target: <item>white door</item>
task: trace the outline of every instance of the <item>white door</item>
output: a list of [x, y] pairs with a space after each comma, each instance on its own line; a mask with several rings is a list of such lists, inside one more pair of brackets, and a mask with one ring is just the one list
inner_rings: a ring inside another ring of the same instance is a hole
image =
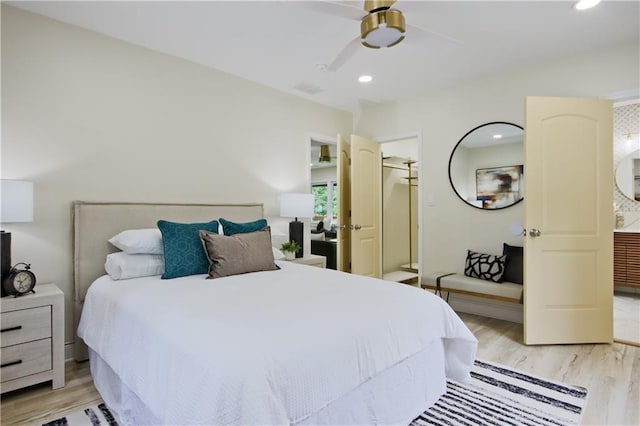
[[337, 162], [337, 185], [339, 194], [338, 197], [338, 222], [339, 226], [337, 232], [337, 269], [346, 272], [351, 272], [351, 235], [349, 230], [351, 222], [351, 190], [350, 167], [350, 153], [351, 145], [339, 134], [337, 138], [338, 155]]
[[561, 98], [528, 97], [526, 101], [525, 136], [525, 221], [526, 225], [525, 250], [524, 307], [524, 344], [555, 344], [611, 342], [613, 337], [613, 241], [612, 222], [613, 212], [612, 103], [606, 100]]
[[381, 160], [380, 146], [378, 143], [356, 135], [351, 135], [351, 142], [351, 272], [356, 274], [381, 278]]
[[338, 153], [337, 176], [339, 196], [338, 215], [339, 225], [338, 229], [337, 270], [381, 278], [381, 216], [380, 212], [381, 192], [381, 157], [379, 144], [367, 139], [352, 134], [350, 143], [338, 134]]

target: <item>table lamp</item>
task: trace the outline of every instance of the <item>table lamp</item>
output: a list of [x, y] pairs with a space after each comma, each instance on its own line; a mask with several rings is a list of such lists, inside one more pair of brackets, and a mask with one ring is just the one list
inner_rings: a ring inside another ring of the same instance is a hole
[[[0, 209], [0, 223], [33, 222], [33, 183], [25, 181], [2, 179], [0, 183], [0, 196], [1, 200]], [[8, 273], [11, 267], [11, 233], [1, 230], [0, 233], [1, 244], [0, 248], [1, 252], [1, 269], [0, 273], [2, 278]]]
[[312, 217], [314, 208], [314, 197], [312, 194], [298, 193], [286, 193], [280, 195], [280, 217], [296, 218], [289, 223], [289, 237], [290, 241], [295, 241], [301, 247], [296, 253], [296, 258], [303, 257], [304, 226], [302, 222], [298, 221], [298, 218], [308, 218]]

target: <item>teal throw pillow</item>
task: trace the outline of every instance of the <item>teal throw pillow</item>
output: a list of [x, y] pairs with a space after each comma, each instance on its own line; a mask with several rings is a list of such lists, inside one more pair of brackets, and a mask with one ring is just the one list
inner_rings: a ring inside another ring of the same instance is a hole
[[255, 221], [242, 223], [238, 223], [227, 220], [221, 217], [219, 220], [223, 227], [224, 235], [229, 236], [237, 234], [247, 233], [259, 231], [265, 228], [268, 224], [266, 219], [260, 219]]
[[162, 235], [164, 254], [165, 271], [161, 278], [166, 279], [198, 274], [207, 274], [209, 267], [209, 262], [200, 239], [199, 232], [201, 230], [217, 233], [219, 225], [217, 220], [205, 223], [179, 223], [162, 220], [158, 220], [157, 225]]

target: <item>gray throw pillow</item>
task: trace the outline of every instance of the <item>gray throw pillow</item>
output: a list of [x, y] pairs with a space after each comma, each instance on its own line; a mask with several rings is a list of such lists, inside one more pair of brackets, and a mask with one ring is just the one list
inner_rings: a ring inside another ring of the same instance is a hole
[[236, 234], [231, 236], [226, 236], [201, 230], [199, 234], [203, 244], [206, 255], [210, 263], [208, 273], [210, 278], [216, 278], [252, 272], [275, 270], [280, 268], [275, 264], [271, 243], [270, 227], [266, 227], [260, 231]]

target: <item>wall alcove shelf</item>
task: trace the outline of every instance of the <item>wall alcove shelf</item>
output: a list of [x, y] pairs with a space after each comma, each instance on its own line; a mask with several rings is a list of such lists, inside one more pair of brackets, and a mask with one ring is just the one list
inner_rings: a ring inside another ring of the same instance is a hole
[[[401, 282], [411, 284], [417, 283], [419, 275], [418, 262], [414, 260], [413, 237], [413, 231], [414, 223], [413, 210], [415, 201], [412, 194], [411, 187], [418, 187], [417, 183], [418, 179], [416, 165], [417, 161], [410, 159], [403, 159], [396, 157], [383, 157], [382, 168], [396, 169], [407, 173], [407, 176], [402, 177], [408, 186], [407, 194], [408, 212], [408, 253], [407, 262], [398, 266], [398, 269], [387, 271], [383, 273], [383, 279], [391, 281]], [[384, 222], [384, 213], [383, 215], [383, 224]]]

